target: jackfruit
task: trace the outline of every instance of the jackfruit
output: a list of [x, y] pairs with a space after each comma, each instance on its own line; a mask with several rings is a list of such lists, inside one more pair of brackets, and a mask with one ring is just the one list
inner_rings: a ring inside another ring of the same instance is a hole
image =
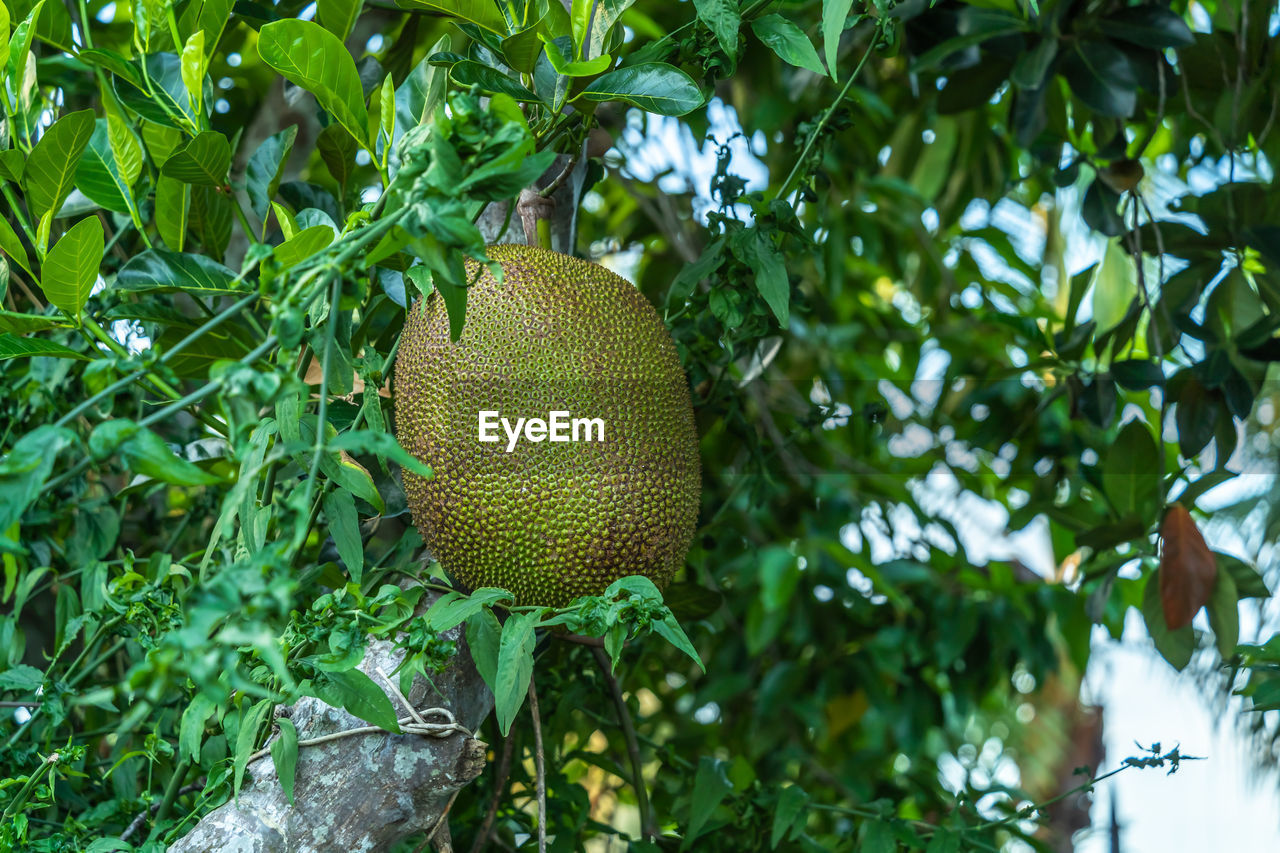
[[[643, 574], [662, 587], [682, 565], [694, 532], [700, 499], [700, 460], [689, 388], [672, 340], [655, 310], [629, 282], [600, 265], [537, 247], [499, 244], [486, 251], [502, 268], [501, 283], [476, 262], [467, 261], [470, 286], [461, 338], [451, 342], [446, 306], [437, 292], [409, 309], [395, 366], [395, 431], [401, 446], [433, 468], [429, 479], [404, 470], [404, 487], [415, 522], [433, 556], [454, 579], [470, 589], [493, 585], [511, 591], [520, 605], [564, 606], [577, 596], [600, 594], [614, 579]], [[521, 419], [550, 420], [557, 411], [573, 419], [603, 421], [603, 439], [590, 425], [573, 440], [538, 440], [534, 431], [511, 443], [509, 429]], [[480, 414], [509, 422], [494, 441], [480, 441]]]

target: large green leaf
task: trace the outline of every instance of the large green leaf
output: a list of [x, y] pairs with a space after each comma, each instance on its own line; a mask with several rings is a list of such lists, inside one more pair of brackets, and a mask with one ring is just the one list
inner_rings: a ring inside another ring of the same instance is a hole
[[38, 220], [48, 211], [56, 212], [72, 189], [77, 162], [94, 132], [95, 123], [93, 111], [87, 109], [64, 115], [49, 128], [35, 145], [25, 167], [23, 179], [27, 200], [33, 219]]
[[494, 0], [450, 0], [446, 2], [432, 2], [432, 0], [397, 0], [397, 5], [405, 9], [422, 9], [467, 21], [501, 36], [508, 35], [508, 24]]
[[726, 774], [726, 767], [724, 762], [709, 756], [701, 756], [694, 779], [689, 821], [680, 850], [687, 850], [702, 832], [703, 828], [711, 818], [714, 811], [733, 787]]
[[51, 303], [72, 317], [77, 316], [87, 299], [98, 276], [98, 269], [104, 255], [105, 241], [102, 223], [95, 214], [78, 222], [62, 236], [49, 252], [43, 267], [42, 286]]
[[809, 70], [819, 75], [825, 73], [822, 64], [814, 47], [802, 30], [791, 21], [777, 14], [773, 14], [754, 20], [751, 25], [753, 33], [781, 59], [791, 65]]
[[183, 251], [190, 204], [191, 190], [189, 184], [163, 174], [158, 177], [155, 195], [155, 220], [158, 232], [168, 247], [178, 252]]
[[541, 102], [538, 96], [516, 81], [496, 69], [472, 60], [464, 60], [454, 64], [450, 70], [450, 76], [455, 82], [464, 87], [475, 85], [488, 92], [507, 94], [519, 101], [537, 103]]
[[103, 105], [106, 116], [109, 143], [117, 171], [127, 188], [131, 188], [141, 174], [143, 162], [142, 155], [142, 147], [132, 127], [121, 111], [113, 98], [103, 98]]
[[681, 70], [668, 64], [654, 62], [625, 67], [605, 74], [593, 81], [578, 97], [593, 101], [620, 101], [660, 115], [680, 116], [700, 107], [704, 102], [702, 94], [692, 79]]
[[439, 106], [443, 104], [448, 74], [447, 69], [439, 68], [430, 64], [427, 59], [437, 53], [450, 50], [451, 43], [448, 35], [441, 37], [414, 68], [396, 91], [396, 122], [397, 134], [401, 134], [410, 129], [431, 120]]
[[[593, 59], [602, 55], [606, 37], [610, 29], [618, 22], [624, 12], [634, 4], [635, 0], [599, 0], [595, 4], [595, 16], [592, 23], [588, 42], [587, 59]], [[552, 32], [551, 36], [559, 36], [559, 32]]]
[[[116, 78], [113, 82], [116, 93], [125, 105], [146, 120], [177, 129], [191, 131], [195, 126], [196, 114], [186, 87], [181, 59], [177, 54], [165, 52], [147, 55], [135, 60], [138, 69], [135, 74]], [[121, 85], [120, 80], [126, 81], [128, 85]], [[145, 76], [141, 71], [145, 65]]]
[[163, 174], [191, 185], [220, 186], [225, 184], [231, 158], [230, 144], [224, 135], [215, 131], [206, 131], [197, 135], [184, 146], [175, 151], [163, 165], [161, 170]]
[[354, 499], [350, 493], [340, 490], [334, 490], [327, 493], [322, 501], [329, 532], [352, 579], [357, 585], [361, 582], [364, 565], [363, 541], [360, 534], [359, 521]]
[[[736, 0], [693, 0], [698, 18], [716, 38], [723, 52], [732, 60], [736, 59], [738, 50], [739, 33], [741, 18]], [[767, 17], [780, 17], [774, 14]], [[792, 28], [799, 29], [791, 23]]]
[[853, 4], [853, 0], [823, 0], [822, 23], [823, 46], [829, 74], [833, 80], [837, 79], [837, 65], [838, 49], [841, 36], [844, 31], [848, 16]]
[[1103, 19], [1100, 23], [1101, 30], [1106, 36], [1150, 48], [1161, 49], [1172, 47], [1187, 47], [1195, 44], [1195, 37], [1183, 18], [1166, 6], [1154, 4], [1122, 8]]
[[236, 0], [192, 0], [185, 8], [179, 20], [179, 32], [184, 38], [188, 38], [198, 30], [204, 33], [204, 50], [207, 56], [212, 56], [222, 34], [232, 17], [231, 12]]
[[105, 209], [120, 213], [129, 213], [131, 192], [129, 185], [121, 175], [111, 148], [108, 122], [104, 119], [98, 119], [91, 137], [76, 168], [74, 182], [77, 189], [94, 202]]
[[152, 249], [135, 256], [117, 272], [115, 284], [117, 288], [138, 291], [152, 290], [167, 291], [183, 291], [204, 296], [241, 293], [250, 289], [251, 285], [243, 281], [235, 281], [236, 273], [206, 256]]
[[29, 257], [19, 237], [4, 217], [0, 215], [0, 250], [12, 259], [34, 279], [35, 276], [31, 269]]
[[1154, 524], [1160, 498], [1162, 480], [1159, 454], [1149, 428], [1139, 420], [1131, 420], [1120, 432], [1107, 454], [1102, 475], [1103, 489], [1121, 516], [1136, 514], [1147, 524]]
[[529, 689], [533, 667], [534, 629], [540, 616], [537, 611], [513, 613], [503, 627], [500, 644], [494, 690], [495, 710], [501, 733], [505, 736], [509, 731]]
[[1141, 610], [1148, 632], [1151, 636], [1158, 652], [1176, 669], [1180, 671], [1185, 668], [1196, 648], [1196, 639], [1194, 630], [1190, 624], [1184, 626], [1176, 630], [1171, 630], [1166, 622], [1159, 591], [1159, 570], [1155, 570], [1147, 579], [1142, 600]]
[[362, 0], [317, 0], [316, 18], [321, 25], [339, 39], [345, 41], [362, 9]]
[[1123, 118], [1132, 115], [1136, 105], [1137, 80], [1126, 55], [1109, 42], [1096, 39], [1085, 39], [1077, 42], [1074, 47], [1063, 56], [1061, 67], [1074, 93], [1090, 108], [1104, 115]]
[[10, 19], [7, 7], [0, 3], [0, 75], [2, 75], [3, 70], [8, 64], [10, 50], [9, 46], [10, 40]]
[[264, 140], [249, 159], [245, 173], [246, 189], [253, 212], [265, 223], [270, 207], [270, 203], [277, 191], [285, 166], [293, 147], [298, 131], [297, 125], [291, 125]]
[[41, 339], [20, 337], [6, 332], [0, 334], [0, 360], [14, 358], [43, 356], [83, 360], [89, 360], [88, 356], [57, 343]]
[[367, 116], [360, 79], [354, 61], [340, 39], [316, 23], [289, 19], [274, 22], [263, 27], [258, 38], [258, 51], [263, 60], [287, 79], [312, 93], [323, 108], [331, 114], [359, 141], [367, 147], [369, 143]]

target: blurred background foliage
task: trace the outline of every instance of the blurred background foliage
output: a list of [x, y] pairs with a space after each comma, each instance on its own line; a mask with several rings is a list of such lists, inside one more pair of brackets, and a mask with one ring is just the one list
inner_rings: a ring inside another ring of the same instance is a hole
[[[1260, 711], [1280, 707], [1280, 638], [1240, 635], [1240, 605], [1265, 601], [1276, 572], [1280, 241], [1277, 10], [1256, 2], [751, 2], [601, 3], [619, 24], [585, 55], [672, 65], [662, 92], [706, 105], [654, 116], [656, 90], [611, 91], [576, 114], [553, 102], [597, 85], [603, 68], [562, 75], [503, 39], [502, 3], [77, 2], [6, 0], [0, 232], [5, 305], [0, 317], [0, 558], [3, 562], [0, 844], [35, 850], [159, 848], [232, 793], [234, 762], [266, 738], [270, 707], [322, 664], [357, 658], [366, 634], [414, 628], [421, 672], [443, 653], [390, 583], [425, 572], [384, 435], [390, 412], [383, 386], [408, 297], [422, 280], [401, 272], [416, 256], [443, 290], [457, 253], [478, 250], [474, 236], [395, 216], [419, 197], [385, 192], [406, 130], [431, 121], [431, 69], [450, 69], [450, 90], [493, 94], [484, 137], [448, 136], [474, 173], [501, 126], [540, 150], [572, 154], [597, 124], [613, 143], [589, 164], [576, 250], [627, 273], [665, 315], [689, 373], [702, 441], [705, 503], [686, 575], [666, 595], [708, 668], [651, 641], [626, 648], [621, 670], [662, 841], [631, 841], [629, 849], [1065, 849], [1091, 818], [1079, 800], [1021, 813], [1083, 781], [1072, 770], [1101, 764], [1099, 719], [1078, 701], [1092, 645], [1142, 627], [1172, 666], [1200, 671], [1208, 690], [1238, 692], [1265, 765], [1280, 732]], [[621, 849], [643, 831], [622, 731], [588, 647], [544, 642], [536, 666], [548, 746], [549, 827], [556, 849]], [[262, 28], [313, 16], [349, 50], [358, 85], [288, 86], [269, 61]], [[493, 839], [508, 848], [532, 845], [531, 762], [514, 761]], [[495, 776], [486, 773], [452, 808], [453, 838], [469, 846], [483, 818]], [[513, 190], [441, 187], [429, 206], [464, 218]], [[1237, 531], [1211, 554], [1198, 529], [1213, 516]], [[377, 237], [385, 251], [359, 261], [347, 249]], [[526, 725], [511, 740], [517, 757], [533, 749]], [[322, 453], [316, 432], [354, 436]]]

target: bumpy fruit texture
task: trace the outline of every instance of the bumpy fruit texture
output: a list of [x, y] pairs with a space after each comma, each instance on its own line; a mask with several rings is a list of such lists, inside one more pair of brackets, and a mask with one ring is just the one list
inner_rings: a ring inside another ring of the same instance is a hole
[[[604, 267], [549, 250], [503, 244], [487, 250], [504, 271], [501, 285], [485, 269], [470, 290], [461, 340], [451, 343], [445, 305], [437, 293], [409, 309], [395, 370], [396, 435], [404, 448], [431, 466], [435, 476], [426, 479], [404, 471], [404, 485], [413, 516], [431, 552], [449, 574], [468, 587], [497, 586], [513, 591], [519, 604], [561, 606], [580, 595], [599, 594], [616, 578], [641, 573], [662, 587], [681, 566], [694, 531], [700, 496], [698, 444], [688, 385], [670, 337], [654, 309], [632, 285]], [[602, 418], [605, 424], [603, 441], [519, 443], [509, 453], [506, 431], [498, 429], [499, 442], [478, 441], [479, 411], [497, 411], [514, 426], [517, 418], [547, 418], [552, 411], [568, 411], [573, 418]], [[469, 261], [468, 274], [474, 277], [478, 265]]]

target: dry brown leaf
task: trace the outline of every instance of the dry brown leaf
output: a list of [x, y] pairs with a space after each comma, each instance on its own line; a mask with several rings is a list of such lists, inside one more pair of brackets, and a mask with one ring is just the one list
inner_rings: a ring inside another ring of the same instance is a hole
[[1164, 517], [1160, 531], [1162, 542], [1159, 577], [1159, 589], [1165, 621], [1170, 630], [1177, 630], [1191, 623], [1193, 617], [1208, 601], [1216, 579], [1217, 567], [1212, 554], [1187, 509], [1175, 503]]

